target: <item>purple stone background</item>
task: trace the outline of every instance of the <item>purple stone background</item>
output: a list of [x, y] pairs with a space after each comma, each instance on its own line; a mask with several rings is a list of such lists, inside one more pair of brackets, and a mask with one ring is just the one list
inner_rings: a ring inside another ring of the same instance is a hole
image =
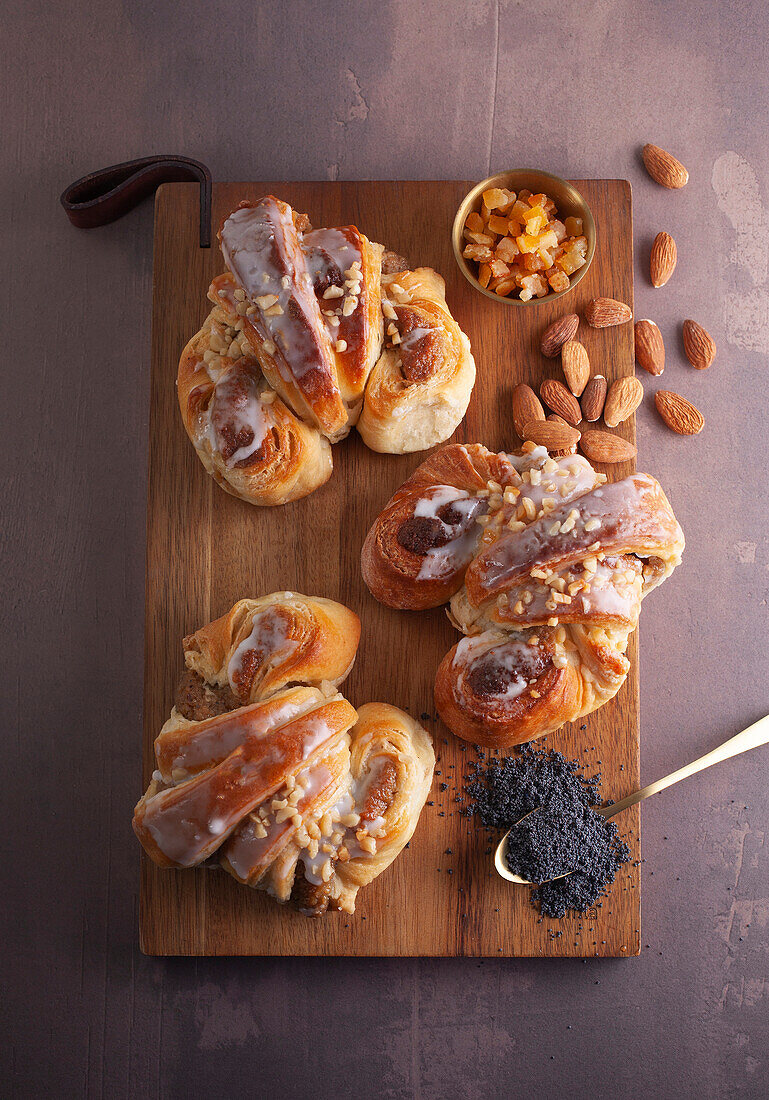
[[[642, 776], [648, 782], [701, 754], [768, 710], [766, 640], [769, 551], [767, 537], [769, 270], [767, 7], [751, 2], [450, 2], [118, 3], [56, 5], [30, 0], [5, 14], [1, 233], [7, 325], [4, 378], [5, 458], [2, 670], [6, 713], [4, 867], [3, 1093], [21, 1096], [473, 1097], [477, 1096], [764, 1097], [769, 1089], [769, 861], [767, 854], [769, 747], [697, 777], [644, 806], [643, 955], [625, 961], [429, 960], [153, 960], [137, 949], [138, 850], [128, 823], [138, 791], [142, 674], [145, 494], [152, 233], [151, 203], [111, 227], [85, 234], [71, 229], [56, 202], [62, 186], [88, 170], [150, 152], [178, 152], [206, 160], [217, 179], [476, 178], [507, 167], [536, 165], [569, 177], [628, 177], [635, 188], [636, 315], [656, 318], [666, 338], [669, 362], [661, 385], [692, 397], [707, 417], [701, 436], [680, 440], [660, 423], [649, 395], [659, 386], [644, 375], [647, 400], [638, 415], [639, 466], [657, 475], [668, 489], [689, 541], [682, 569], [645, 607], [642, 628]], [[677, 152], [692, 175], [683, 192], [664, 192], [645, 176], [637, 153], [647, 139]], [[679, 322], [688, 315], [705, 323], [720, 348], [713, 368], [700, 375], [683, 358]], [[648, 280], [648, 244], [662, 227], [674, 234], [681, 259], [669, 287], [654, 291]]]

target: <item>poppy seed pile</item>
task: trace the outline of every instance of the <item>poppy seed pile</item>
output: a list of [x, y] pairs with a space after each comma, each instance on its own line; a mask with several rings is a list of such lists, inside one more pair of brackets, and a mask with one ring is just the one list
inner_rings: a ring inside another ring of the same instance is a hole
[[479, 817], [485, 828], [503, 832], [516, 825], [509, 839], [506, 861], [511, 871], [532, 882], [541, 884], [532, 891], [532, 901], [545, 917], [562, 918], [569, 909], [583, 914], [594, 906], [612, 884], [620, 867], [630, 859], [630, 850], [618, 834], [616, 824], [594, 811], [600, 800], [600, 773], [588, 778], [582, 774], [579, 763], [558, 752], [525, 745], [514, 756], [486, 759], [484, 754], [472, 765], [465, 788], [468, 796], [467, 815]]

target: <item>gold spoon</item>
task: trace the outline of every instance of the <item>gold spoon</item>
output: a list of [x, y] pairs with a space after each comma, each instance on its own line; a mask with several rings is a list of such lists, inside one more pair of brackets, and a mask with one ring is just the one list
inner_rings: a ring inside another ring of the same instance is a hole
[[[769, 743], [769, 715], [764, 717], [708, 753], [665, 777], [624, 798], [618, 802], [596, 809], [597, 813], [609, 818], [678, 782], [717, 763], [724, 761], [749, 750]], [[514, 824], [502, 838], [497, 847], [494, 861], [495, 867], [500, 876], [513, 883], [530, 886], [537, 885], [511, 872], [506, 865], [505, 852], [508, 838]], [[570, 872], [555, 878], [566, 877]], [[523, 821], [527, 814], [519, 820]], [[536, 812], [536, 808], [529, 813]]]

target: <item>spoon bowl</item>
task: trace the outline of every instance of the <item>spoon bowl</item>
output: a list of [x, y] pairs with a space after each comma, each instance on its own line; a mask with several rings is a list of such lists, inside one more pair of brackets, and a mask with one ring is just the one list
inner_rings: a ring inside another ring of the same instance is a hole
[[[765, 716], [708, 753], [665, 777], [627, 796], [621, 800], [596, 809], [597, 813], [609, 818], [678, 782], [711, 766], [731, 758], [749, 750], [769, 743], [769, 716]], [[512, 829], [540, 807], [536, 807], [525, 815], [504, 834], [495, 851], [494, 866], [501, 877], [515, 884], [531, 886], [537, 885], [511, 872], [507, 866], [505, 855], [508, 839]], [[573, 872], [567, 872], [548, 881], [566, 877]]]

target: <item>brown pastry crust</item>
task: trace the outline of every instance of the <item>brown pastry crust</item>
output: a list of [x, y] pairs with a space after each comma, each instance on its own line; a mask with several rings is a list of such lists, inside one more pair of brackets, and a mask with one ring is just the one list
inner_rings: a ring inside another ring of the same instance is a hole
[[184, 639], [187, 671], [180, 680], [174, 711], [155, 741], [156, 771], [134, 814], [133, 827], [147, 853], [160, 867], [186, 867], [217, 863], [240, 882], [263, 890], [313, 917], [330, 910], [353, 911], [358, 890], [384, 870], [410, 839], [429, 789], [434, 757], [429, 737], [421, 727], [401, 711], [383, 704], [367, 704], [358, 713], [335, 689], [354, 661], [360, 630], [359, 618], [340, 604], [295, 593], [276, 593], [258, 600], [241, 600], [224, 616]]
[[[467, 635], [445, 657], [436, 673], [435, 700], [442, 719], [460, 737], [500, 749], [545, 734], [594, 710], [616, 694], [630, 669], [625, 653], [630, 633], [636, 627], [643, 597], [677, 566], [684, 546], [683, 535], [661, 487], [650, 475], [638, 474], [608, 485], [582, 456], [550, 458], [544, 450], [527, 443], [521, 458], [492, 454], [478, 445], [445, 447], [425, 462], [392, 498], [370, 529], [362, 551], [362, 575], [373, 594], [384, 604], [407, 609], [435, 606], [451, 597], [450, 619]], [[450, 558], [448, 568], [440, 572], [441, 556], [455, 534], [447, 520], [459, 507], [481, 527], [475, 542]], [[450, 488], [486, 505], [479, 516], [467, 499], [455, 501]]]

